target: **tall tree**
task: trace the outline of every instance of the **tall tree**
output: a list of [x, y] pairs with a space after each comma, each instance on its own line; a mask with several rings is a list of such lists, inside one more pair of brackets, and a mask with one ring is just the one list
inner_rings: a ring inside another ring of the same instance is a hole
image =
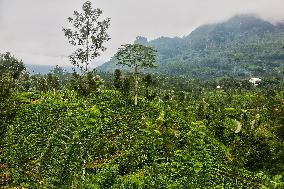
[[102, 45], [111, 38], [108, 36], [107, 30], [110, 24], [110, 18], [107, 18], [102, 21], [99, 19], [102, 13], [102, 9], [93, 9], [90, 1], [86, 1], [82, 6], [83, 12], [81, 13], [74, 11], [73, 17], [68, 18], [69, 23], [72, 25], [72, 29], [67, 29], [63, 28], [64, 34], [68, 38], [70, 45], [77, 46], [77, 50], [74, 51], [69, 57], [72, 64], [83, 70], [83, 65], [85, 66], [84, 70], [87, 71], [90, 61], [99, 56], [100, 56], [101, 51], [105, 51], [107, 49]]
[[152, 84], [153, 84], [153, 80], [151, 75], [149, 74], [147, 74], [143, 79], [145, 85], [146, 91], [146, 98], [149, 99], [150, 95], [149, 90], [151, 89], [149, 89]]
[[116, 69], [114, 73], [114, 86], [117, 90], [121, 90], [123, 85], [122, 76], [122, 74], [120, 70], [118, 69]]
[[[17, 81], [19, 80], [22, 73], [25, 69], [24, 63], [13, 56], [8, 52], [7, 53], [1, 54], [0, 55], [0, 150], [2, 147], [4, 136], [6, 132], [6, 128], [9, 122], [12, 121], [15, 114], [16, 104], [14, 101], [13, 94], [16, 88]], [[0, 155], [1, 157], [1, 153], [0, 151]]]
[[135, 89], [135, 99], [134, 104], [137, 105], [138, 93], [138, 73], [139, 75], [138, 69], [141, 68], [152, 68], [156, 66], [154, 64], [156, 60], [156, 51], [151, 47], [146, 46], [139, 44], [126, 44], [121, 46], [123, 47], [119, 49], [115, 56], [118, 64], [126, 65], [134, 69]]
[[14, 79], [18, 79], [22, 72], [23, 71], [26, 69], [22, 61], [21, 60], [17, 60], [11, 53], [7, 52], [4, 54], [0, 54], [0, 77], [1, 77], [6, 74], [10, 74], [13, 78]]

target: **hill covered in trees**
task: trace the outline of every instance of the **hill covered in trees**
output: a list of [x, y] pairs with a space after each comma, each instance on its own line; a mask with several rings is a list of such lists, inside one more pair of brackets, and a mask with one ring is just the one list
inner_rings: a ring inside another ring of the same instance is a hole
[[[70, 57], [70, 62], [81, 71], [69, 73], [58, 65], [46, 74], [30, 74], [26, 65], [10, 53], [0, 54], [0, 188], [43, 189], [47, 188], [56, 189], [120, 189], [135, 188], [139, 189], [206, 188], [241, 188], [284, 189], [284, 79], [274, 76], [283, 73], [283, 50], [281, 44], [283, 24], [273, 25], [260, 19], [249, 16], [235, 17], [224, 23], [202, 26], [188, 36], [181, 38], [160, 38], [149, 42], [145, 37], [138, 37], [135, 44], [125, 44], [116, 55], [118, 63], [129, 66], [133, 74], [122, 72], [118, 69], [112, 74], [89, 69], [88, 64], [104, 50], [102, 43], [110, 38], [105, 32], [110, 19], [103, 20], [104, 24], [95, 21], [102, 12], [98, 9], [92, 9], [91, 2], [87, 0], [82, 7], [84, 13], [74, 12], [75, 18], [68, 18], [76, 29], [63, 29], [70, 44], [79, 47]], [[243, 77], [253, 74], [274, 75], [263, 79], [259, 85], [253, 85], [246, 80], [233, 77], [205, 80], [199, 79], [230, 75]], [[159, 66], [155, 71], [165, 74], [138, 74], [142, 68], [152, 68], [156, 58], [156, 53], [151, 47], [143, 45], [150, 45], [158, 50], [157, 58]], [[100, 68], [114, 69], [114, 63], [110, 62]], [[91, 25], [91, 19], [99, 25]], [[97, 33], [97, 28], [102, 28], [101, 32]], [[87, 29], [94, 26], [93, 30]]]
[[[171, 38], [167, 37], [161, 37], [155, 40], [149, 41], [144, 37], [137, 37], [136, 43], [152, 46], [156, 49], [158, 54], [157, 67], [154, 71], [159, 73], [173, 75], [184, 75], [199, 78], [205, 78], [209, 79], [213, 77], [232, 76], [236, 76], [245, 77], [262, 75], [283, 75], [284, 71], [283, 59], [284, 57], [284, 52], [282, 48], [284, 36], [284, 23], [278, 23], [274, 24], [252, 15], [237, 15], [224, 22], [204, 25], [199, 27], [187, 36]], [[96, 68], [100, 71], [113, 72], [116, 68], [127, 69], [115, 65], [115, 60], [113, 59]]]

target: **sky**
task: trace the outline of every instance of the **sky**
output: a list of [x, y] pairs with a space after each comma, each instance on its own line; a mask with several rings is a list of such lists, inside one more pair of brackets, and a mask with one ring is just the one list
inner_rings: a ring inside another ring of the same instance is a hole
[[[106, 45], [107, 51], [103, 52], [100, 57], [96, 58], [93, 62], [93, 66], [99, 65], [111, 58], [122, 44], [131, 43], [135, 40], [136, 36], [144, 36], [151, 40], [162, 36], [171, 37], [179, 36], [180, 37], [187, 35], [196, 28], [203, 24], [219, 22], [224, 21], [237, 14], [255, 14], [267, 20], [276, 21], [284, 21], [284, 0], [91, 0], [94, 8], [99, 8], [103, 10], [102, 18], [111, 17], [109, 32], [111, 39]], [[68, 55], [72, 54], [72, 49], [62, 31], [62, 27], [69, 27], [67, 17], [72, 16], [74, 9], [80, 12], [84, 0], [0, 0], [0, 53], [10, 52], [19, 59], [22, 59], [25, 64], [44, 65], [54, 65], [66, 66], [71, 65], [68, 59]]]

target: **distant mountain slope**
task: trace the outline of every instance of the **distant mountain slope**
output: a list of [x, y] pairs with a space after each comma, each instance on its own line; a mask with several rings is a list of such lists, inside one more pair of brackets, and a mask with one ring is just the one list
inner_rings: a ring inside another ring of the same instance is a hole
[[[25, 65], [26, 67], [28, 72], [32, 74], [38, 74], [38, 73], [42, 74], [46, 74], [48, 73], [55, 68], [55, 66], [47, 65], [35, 65], [27, 64]], [[72, 72], [72, 67], [63, 67], [63, 69], [67, 72]]]
[[[189, 35], [182, 38], [177, 37], [173, 38], [163, 37], [147, 42], [144, 38], [143, 43], [156, 48], [158, 55], [157, 63], [159, 67], [154, 71], [160, 73], [174, 75], [187, 75], [199, 78], [206, 78], [219, 77], [227, 75], [233, 76], [272, 75], [279, 74], [284, 75], [284, 51], [283, 47], [284, 39], [284, 23], [273, 24], [269, 22], [252, 15], [238, 15], [231, 18], [225, 22], [200, 26]], [[122, 68], [114, 64], [114, 59], [96, 68], [101, 71], [112, 72], [117, 68]]]

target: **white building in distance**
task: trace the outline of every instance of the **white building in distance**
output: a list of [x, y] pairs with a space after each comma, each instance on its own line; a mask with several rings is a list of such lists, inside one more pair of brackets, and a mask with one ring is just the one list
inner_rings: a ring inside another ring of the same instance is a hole
[[260, 84], [261, 80], [260, 78], [250, 78], [249, 81], [251, 83], [255, 86], [258, 86]]

